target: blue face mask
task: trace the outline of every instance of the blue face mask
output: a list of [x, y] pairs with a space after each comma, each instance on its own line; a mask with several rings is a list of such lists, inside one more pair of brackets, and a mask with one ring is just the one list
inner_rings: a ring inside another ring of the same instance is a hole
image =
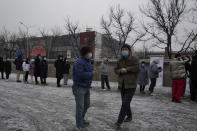
[[129, 56], [129, 51], [122, 51], [122, 56]]
[[92, 53], [89, 53], [87, 58], [90, 59], [92, 58]]

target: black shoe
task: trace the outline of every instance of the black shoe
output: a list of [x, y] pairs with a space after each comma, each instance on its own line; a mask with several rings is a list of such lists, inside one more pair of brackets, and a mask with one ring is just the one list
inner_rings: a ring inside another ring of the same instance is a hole
[[121, 129], [121, 124], [117, 122], [115, 123], [115, 127], [117, 130]]
[[172, 98], [172, 102], [175, 102], [177, 100], [174, 98]]
[[179, 100], [175, 99], [175, 102], [178, 103], [183, 103]]
[[82, 128], [83, 127], [84, 128], [89, 126], [91, 124], [87, 121], [84, 121], [83, 124]]
[[57, 87], [63, 87], [61, 85], [57, 85]]
[[22, 81], [18, 80], [15, 82], [19, 83]]
[[124, 122], [128, 122], [132, 121], [132, 117], [127, 117], [124, 121]]

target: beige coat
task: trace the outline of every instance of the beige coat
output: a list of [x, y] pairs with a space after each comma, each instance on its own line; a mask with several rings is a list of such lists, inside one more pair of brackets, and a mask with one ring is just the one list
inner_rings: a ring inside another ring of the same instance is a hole
[[[139, 61], [139, 59], [133, 56], [129, 56], [131, 57], [125, 58], [122, 57], [117, 63], [117, 65], [115, 69], [114, 68], [116, 75], [117, 73], [118, 77], [119, 86], [122, 88], [123, 81], [124, 81], [125, 87], [125, 89], [131, 88], [135, 88], [137, 87], [138, 79], [138, 74], [140, 70]], [[123, 68], [126, 68], [127, 69], [127, 73], [121, 73], [121, 69]]]
[[174, 61], [170, 62], [170, 64], [171, 78], [174, 79], [185, 78], [186, 74], [185, 67], [185, 61]]

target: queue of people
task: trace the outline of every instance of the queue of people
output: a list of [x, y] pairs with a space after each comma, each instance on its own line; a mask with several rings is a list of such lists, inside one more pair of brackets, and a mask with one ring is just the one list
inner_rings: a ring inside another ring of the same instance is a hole
[[[121, 58], [117, 62], [114, 72], [118, 77], [118, 83], [120, 91], [122, 103], [118, 118], [116, 123], [114, 124], [117, 129], [120, 129], [123, 122], [128, 122], [132, 121], [132, 113], [130, 105], [133, 97], [136, 91], [137, 84], [139, 84], [141, 94], [146, 94], [145, 89], [149, 83], [149, 78], [151, 83], [148, 90], [149, 90], [148, 94], [151, 95], [154, 91], [157, 81], [159, 74], [162, 70], [162, 68], [158, 66], [158, 61], [153, 61], [149, 67], [149, 72], [146, 67], [146, 63], [143, 61], [140, 63], [138, 58], [132, 55], [132, 51], [130, 45], [124, 44], [121, 49]], [[94, 67], [92, 60], [92, 56], [93, 56], [91, 48], [85, 46], [80, 49], [81, 56], [74, 62], [73, 67], [72, 74], [73, 84], [72, 89], [76, 104], [76, 126], [79, 130], [83, 130], [90, 124], [85, 118], [87, 112], [90, 105], [90, 90], [93, 78], [93, 76], [97, 73]], [[181, 103], [181, 96], [184, 92], [185, 79], [188, 77], [190, 82], [190, 97], [192, 101], [197, 101], [197, 50], [191, 61], [184, 58], [179, 54], [175, 55], [175, 60], [170, 61], [170, 68], [172, 83], [172, 102]], [[16, 77], [17, 82], [21, 82], [20, 79], [20, 75], [23, 74], [23, 81], [28, 84], [28, 74], [31, 78], [32, 83], [35, 76], [35, 84], [39, 84], [38, 78], [40, 78], [41, 85], [47, 86], [46, 79], [48, 75], [48, 64], [46, 56], [41, 57], [39, 54], [35, 59], [30, 60], [27, 58], [24, 62], [20, 53], [16, 58], [14, 62], [16, 69], [17, 76]], [[68, 83], [68, 78], [70, 70], [70, 65], [66, 57], [64, 59], [62, 55], [59, 55], [57, 60], [55, 61], [54, 66], [56, 70], [57, 87], [61, 87], [60, 81], [63, 77], [65, 87]], [[111, 89], [108, 78], [109, 73], [108, 64], [108, 59], [104, 58], [100, 66], [101, 78], [101, 88], [105, 91], [105, 83], [109, 91]], [[1, 76], [4, 80], [4, 71], [6, 74], [6, 79], [8, 79], [11, 72], [11, 62], [6, 59], [5, 58], [5, 62], [1, 56], [0, 59], [0, 66]]]

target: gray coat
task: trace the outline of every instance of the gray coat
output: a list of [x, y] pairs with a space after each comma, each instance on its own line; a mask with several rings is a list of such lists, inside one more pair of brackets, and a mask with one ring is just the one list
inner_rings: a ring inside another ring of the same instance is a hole
[[145, 86], [146, 85], [147, 85], [149, 80], [148, 79], [148, 72], [146, 68], [146, 67], [141, 66], [141, 71], [140, 69], [138, 81], [139, 85]]
[[108, 64], [107, 60], [105, 60], [101, 63], [100, 67], [101, 75], [106, 75], [107, 77], [108, 73]]
[[157, 63], [156, 61], [153, 61], [150, 66], [149, 71], [149, 76], [151, 79], [154, 78], [158, 78], [159, 74], [160, 71], [161, 73], [161, 69], [158, 68]]

